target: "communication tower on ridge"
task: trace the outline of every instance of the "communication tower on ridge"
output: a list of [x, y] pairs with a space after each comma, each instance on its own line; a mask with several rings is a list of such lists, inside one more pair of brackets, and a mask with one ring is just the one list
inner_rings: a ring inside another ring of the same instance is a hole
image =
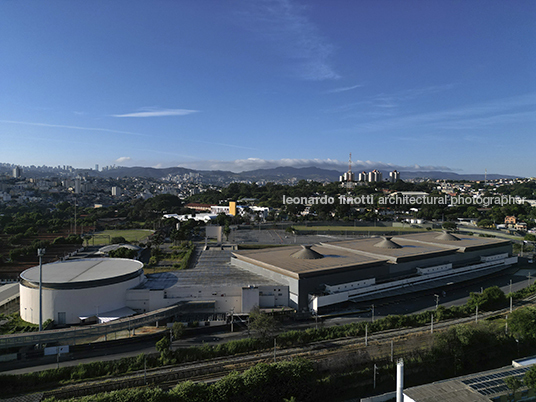
[[341, 176], [340, 177], [339, 181], [341, 182], [341, 186], [344, 187], [349, 188], [347, 189], [353, 188], [354, 184], [355, 178], [354, 174], [351, 169], [352, 164], [351, 157], [351, 152], [349, 155], [348, 171], [346, 172]]
[[351, 168], [352, 164], [352, 163], [351, 159], [352, 155], [350, 151], [349, 156], [348, 174], [347, 177], [347, 188], [349, 189], [351, 185], [352, 177], [353, 176]]

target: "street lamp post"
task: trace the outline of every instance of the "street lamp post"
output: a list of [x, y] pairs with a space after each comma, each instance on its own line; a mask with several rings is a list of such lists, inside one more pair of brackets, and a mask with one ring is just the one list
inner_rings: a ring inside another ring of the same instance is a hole
[[42, 309], [42, 258], [45, 254], [45, 250], [46, 249], [42, 248], [37, 250], [37, 254], [39, 258], [39, 331], [43, 331], [42, 325], [43, 321], [42, 316], [43, 316]]

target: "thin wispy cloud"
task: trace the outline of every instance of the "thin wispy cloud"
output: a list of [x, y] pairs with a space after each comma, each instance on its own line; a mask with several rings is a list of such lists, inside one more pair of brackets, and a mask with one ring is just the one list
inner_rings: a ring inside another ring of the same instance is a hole
[[257, 33], [274, 48], [277, 53], [290, 60], [297, 65], [295, 69], [298, 76], [303, 79], [316, 81], [341, 78], [332, 66], [330, 59], [333, 52], [333, 47], [325, 37], [321, 34], [316, 26], [306, 14], [306, 7], [297, 4], [290, 0], [260, 0], [247, 3], [246, 9], [243, 13], [244, 21], [252, 31]]
[[123, 163], [131, 161], [132, 158], [130, 157], [123, 156], [125, 157], [120, 157], [114, 162], [119, 163], [121, 163], [119, 164]]
[[119, 114], [110, 115], [116, 117], [153, 117], [174, 116], [183, 116], [199, 112], [198, 110], [180, 109], [155, 109], [143, 110], [131, 113]]
[[96, 131], [113, 133], [124, 134], [149, 137], [149, 135], [135, 132], [116, 130], [104, 128], [86, 127], [65, 125], [55, 124], [42, 123], [32, 122], [16, 121], [6, 120], [0, 120], [0, 123], [16, 124], [23, 125], [35, 126], [55, 128], [68, 129], [87, 131]]
[[327, 91], [327, 93], [338, 93], [350, 91], [358, 88], [363, 87], [363, 85], [359, 84], [355, 85], [346, 87], [337, 88]]
[[385, 131], [405, 127], [429, 127], [447, 129], [479, 129], [506, 124], [536, 121], [536, 93], [509, 98], [501, 99], [460, 108], [427, 113], [408, 115], [387, 119], [376, 120], [365, 122], [353, 127], [352, 130], [358, 129], [362, 131]]
[[[329, 113], [343, 113], [358, 110], [359, 112], [359, 117], [362, 117], [364, 112], [368, 110], [387, 109], [394, 109], [406, 104], [410, 101], [427, 97], [450, 90], [456, 86], [453, 84], [447, 84], [443, 85], [439, 85], [415, 88], [408, 89], [390, 93], [381, 93], [367, 97], [358, 101], [342, 105], [325, 111]], [[355, 87], [349, 87], [348, 86], [349, 90]]]

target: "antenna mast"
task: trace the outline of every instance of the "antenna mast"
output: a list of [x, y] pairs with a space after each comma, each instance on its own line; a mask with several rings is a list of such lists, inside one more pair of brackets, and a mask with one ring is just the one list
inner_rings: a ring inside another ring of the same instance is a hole
[[352, 177], [351, 168], [352, 163], [351, 158], [351, 151], [349, 154], [349, 163], [348, 167], [347, 182], [347, 189], [350, 189], [351, 187], [351, 175]]

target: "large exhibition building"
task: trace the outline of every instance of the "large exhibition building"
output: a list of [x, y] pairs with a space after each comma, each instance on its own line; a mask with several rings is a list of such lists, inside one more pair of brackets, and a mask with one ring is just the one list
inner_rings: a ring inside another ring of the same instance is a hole
[[321, 243], [313, 246], [297, 246], [256, 250], [233, 251], [232, 265], [258, 274], [289, 287], [289, 305], [301, 311], [308, 310], [317, 311], [322, 307], [339, 304], [350, 300], [359, 301], [415, 291], [424, 286], [431, 288], [484, 276], [503, 269], [517, 262], [517, 257], [512, 257], [512, 246], [510, 241], [506, 240], [436, 232], [427, 232], [394, 237], [368, 238]]

